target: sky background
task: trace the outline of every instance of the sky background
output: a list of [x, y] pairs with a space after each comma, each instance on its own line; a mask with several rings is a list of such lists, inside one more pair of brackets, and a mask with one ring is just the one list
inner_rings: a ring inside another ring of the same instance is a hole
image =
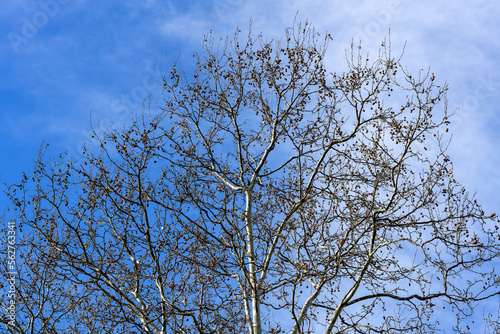
[[[192, 53], [201, 51], [202, 36], [211, 30], [215, 37], [232, 36], [237, 26], [245, 33], [252, 18], [254, 31], [270, 38], [282, 38], [286, 28], [292, 26], [296, 12], [299, 21], [309, 20], [319, 32], [328, 31], [332, 36], [327, 70], [338, 72], [345, 69], [344, 51], [353, 38], [374, 54], [390, 29], [393, 52], [399, 54], [406, 47], [402, 62], [414, 73], [430, 66], [438, 82], [449, 82], [449, 110], [458, 112], [452, 121], [453, 141], [449, 149], [457, 179], [481, 201], [486, 212], [500, 212], [500, 149], [500, 4], [498, 0], [456, 1], [425, 0], [335, 1], [303, 0], [253, 1], [231, 0], [183, 1], [167, 0], [121, 1], [53, 0], [0, 0], [0, 157], [0, 178], [8, 184], [19, 182], [23, 171], [30, 172], [42, 141], [50, 141], [52, 155], [67, 150], [72, 158], [76, 158], [89, 134], [92, 114], [92, 123], [121, 125], [129, 121], [132, 113], [140, 111], [145, 98], [159, 96], [160, 90], [157, 82], [160, 69], [168, 70], [166, 54], [173, 60], [179, 57], [187, 71], [194, 64]], [[2, 211], [8, 204], [3, 193], [0, 197]]]

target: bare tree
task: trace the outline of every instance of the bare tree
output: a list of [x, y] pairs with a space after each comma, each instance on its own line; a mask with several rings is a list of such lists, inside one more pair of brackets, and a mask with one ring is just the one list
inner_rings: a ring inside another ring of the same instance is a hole
[[[270, 42], [252, 35], [217, 44], [208, 36], [192, 77], [185, 75], [176, 63], [161, 78], [164, 98], [156, 113], [142, 114], [130, 127], [93, 131], [97, 148], [89, 146], [80, 160], [47, 159], [41, 154], [33, 175], [7, 190], [25, 231], [17, 322], [12, 331], [20, 333], [334, 333], [432, 333], [442, 327], [465, 333], [475, 304], [499, 293], [499, 280], [491, 265], [499, 258], [500, 246], [496, 214], [485, 214], [479, 205], [454, 179], [452, 164], [446, 150], [449, 115], [446, 108], [446, 85], [438, 86], [433, 74], [423, 71], [413, 77], [390, 52], [390, 42], [383, 43], [378, 57], [373, 62], [354, 46], [347, 60], [348, 70], [341, 74], [329, 73], [325, 66], [329, 36], [323, 40], [307, 23], [288, 30], [284, 41]], [[442, 314], [456, 318], [451, 324]]]

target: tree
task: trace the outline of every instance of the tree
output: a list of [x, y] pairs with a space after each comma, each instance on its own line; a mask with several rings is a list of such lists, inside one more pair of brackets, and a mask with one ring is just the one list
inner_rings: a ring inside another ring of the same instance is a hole
[[445, 325], [432, 314], [443, 308], [456, 316], [455, 330], [462, 333], [476, 303], [498, 294], [499, 279], [490, 265], [499, 258], [500, 246], [496, 215], [485, 214], [478, 203], [454, 180], [451, 159], [446, 153], [446, 134], [450, 116], [446, 108], [446, 85], [439, 86], [430, 71], [412, 77], [401, 64], [401, 58], [392, 57], [389, 42], [384, 42], [377, 60], [371, 61], [353, 46], [345, 74], [328, 73], [325, 65], [329, 35], [322, 41], [307, 22], [287, 31], [285, 41], [269, 42], [250, 33], [244, 43], [237, 32], [233, 41], [216, 43], [208, 36], [192, 77], [188, 77], [175, 62], [161, 78], [164, 95], [157, 112], [143, 113], [130, 127], [95, 130], [92, 136], [98, 147], [88, 146], [80, 160], [48, 159], [41, 152], [33, 175], [7, 188], [24, 231], [22, 276], [18, 289], [19, 315], [13, 332], [76, 333], [360, 333], [433, 332]]

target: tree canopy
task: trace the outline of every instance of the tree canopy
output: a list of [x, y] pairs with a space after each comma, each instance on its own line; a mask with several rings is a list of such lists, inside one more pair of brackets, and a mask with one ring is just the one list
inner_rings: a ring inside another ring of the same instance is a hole
[[[447, 84], [438, 84], [433, 73], [424, 70], [413, 76], [391, 52], [390, 42], [385, 40], [376, 59], [370, 58], [355, 43], [346, 57], [348, 68], [344, 73], [333, 73], [327, 68], [329, 35], [323, 38], [306, 23], [288, 29], [282, 41], [268, 41], [262, 36], [235, 34], [234, 39], [215, 43], [208, 34], [192, 75], [185, 74], [176, 62], [160, 77], [164, 101], [154, 103], [148, 112], [139, 113], [129, 127], [96, 129], [80, 160], [47, 157], [41, 152], [33, 174], [26, 175], [20, 184], [7, 187], [24, 237], [19, 245], [18, 318], [9, 331], [19, 333], [344, 333], [432, 333], [444, 327], [467, 333], [468, 319], [477, 303], [498, 294], [500, 282], [492, 266], [500, 256], [500, 235], [495, 214], [485, 213], [475, 199], [455, 180], [450, 156], [446, 152], [450, 114], [446, 107]], [[456, 316], [453, 324], [439, 314]]]

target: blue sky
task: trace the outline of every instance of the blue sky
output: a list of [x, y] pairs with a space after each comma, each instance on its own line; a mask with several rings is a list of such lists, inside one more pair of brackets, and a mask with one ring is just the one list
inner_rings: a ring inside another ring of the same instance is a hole
[[[451, 127], [454, 137], [450, 149], [457, 179], [479, 198], [487, 212], [500, 211], [500, 106], [500, 5], [497, 0], [471, 1], [410, 0], [353, 1], [285, 0], [272, 1], [214, 0], [200, 1], [150, 0], [139, 1], [111, 0], [102, 2], [83, 0], [0, 0], [0, 100], [0, 176], [4, 182], [15, 183], [20, 180], [23, 170], [29, 172], [43, 139], [50, 142], [52, 154], [67, 150], [76, 158], [90, 130], [90, 113], [94, 124], [98, 122], [119, 126], [130, 119], [130, 113], [141, 110], [144, 98], [158, 96], [160, 90], [156, 84], [160, 68], [167, 69], [166, 52], [172, 60], [179, 56], [187, 70], [193, 65], [192, 53], [201, 51], [202, 36], [211, 29], [216, 37], [231, 36], [238, 25], [245, 32], [252, 18], [253, 30], [271, 38], [283, 37], [285, 28], [291, 26], [298, 10], [298, 20], [309, 19], [319, 32], [328, 31], [332, 36], [328, 65], [331, 72], [345, 69], [344, 50], [353, 38], [362, 40], [366, 49], [375, 52], [390, 28], [394, 53], [401, 52], [407, 41], [403, 62], [413, 72], [430, 67], [439, 82], [449, 82], [449, 110], [459, 109]], [[8, 205], [3, 194], [0, 198], [2, 211]]]
[[167, 69], [166, 51], [171, 58], [180, 56], [187, 70], [192, 64], [192, 53], [200, 50], [203, 35], [212, 29], [216, 37], [232, 35], [237, 26], [244, 30], [252, 18], [254, 31], [263, 33], [271, 38], [281, 37], [285, 28], [290, 26], [297, 11], [299, 20], [309, 19], [320, 31], [329, 31], [332, 35], [330, 67], [332, 71], [343, 70], [343, 51], [352, 38], [361, 39], [366, 49], [375, 51], [390, 28], [393, 48], [398, 53], [407, 41], [403, 63], [414, 71], [430, 66], [438, 80], [450, 82], [449, 109], [461, 108], [452, 125], [454, 140], [450, 149], [455, 161], [454, 170], [459, 180], [480, 198], [487, 209], [493, 210], [499, 205], [498, 194], [500, 187], [500, 155], [497, 149], [500, 145], [500, 61], [500, 6], [495, 0], [475, 1], [419, 1], [399, 0], [342, 2], [338, 1], [269, 1], [217, 0], [188, 2], [169, 0], [91, 2], [84, 0], [4, 1], [0, 17], [1, 40], [0, 45], [0, 125], [1, 153], [0, 176], [6, 182], [17, 182], [23, 170], [29, 170], [42, 141], [50, 141], [52, 153], [66, 150], [77, 156], [90, 129], [90, 112], [94, 122], [121, 124], [130, 118], [130, 113], [141, 109], [143, 99], [150, 94], [157, 95], [160, 89], [155, 85], [159, 68]]

